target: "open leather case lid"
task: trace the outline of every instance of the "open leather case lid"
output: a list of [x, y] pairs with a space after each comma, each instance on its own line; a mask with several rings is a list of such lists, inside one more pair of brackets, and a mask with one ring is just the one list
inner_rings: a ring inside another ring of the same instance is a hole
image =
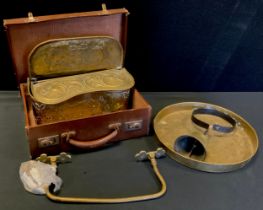
[[[30, 53], [35, 47], [48, 40], [65, 39], [70, 39], [74, 37], [103, 36], [111, 37], [120, 42], [123, 48], [125, 49], [126, 43], [127, 19], [128, 11], [125, 9], [116, 9], [108, 10], [104, 8], [103, 10], [97, 11], [78, 13], [74, 13], [53, 15], [33, 17], [29, 12], [29, 18], [20, 18], [4, 20], [4, 25], [6, 29], [11, 53], [12, 56], [18, 84], [26, 82], [26, 81], [29, 76], [29, 65], [28, 58]], [[35, 75], [38, 72], [34, 72]]]

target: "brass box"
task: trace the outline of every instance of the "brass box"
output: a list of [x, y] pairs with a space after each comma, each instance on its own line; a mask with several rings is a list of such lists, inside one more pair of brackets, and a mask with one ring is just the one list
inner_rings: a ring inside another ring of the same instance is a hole
[[123, 110], [128, 108], [129, 96], [134, 84], [134, 79], [123, 66], [123, 50], [121, 45], [116, 39], [106, 36], [88, 36], [86, 37], [71, 38], [50, 40], [41, 43], [34, 48], [29, 55], [29, 67], [28, 90], [32, 100], [34, 114], [37, 124], [54, 122], [64, 120], [76, 119], [100, 114]]

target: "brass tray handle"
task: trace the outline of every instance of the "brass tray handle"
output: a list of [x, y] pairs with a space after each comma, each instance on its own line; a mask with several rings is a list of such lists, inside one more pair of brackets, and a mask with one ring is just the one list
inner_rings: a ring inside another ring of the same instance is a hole
[[112, 124], [108, 127], [113, 130], [111, 132], [105, 136], [102, 137], [94, 140], [94, 139], [92, 140], [82, 141], [71, 138], [76, 135], [76, 132], [74, 131], [66, 132], [61, 134], [61, 137], [67, 140], [65, 141], [76, 147], [83, 149], [91, 149], [100, 147], [111, 141], [113, 139], [118, 135], [120, 126], [121, 124], [119, 123], [115, 123], [117, 124]]
[[161, 187], [160, 191], [156, 193], [143, 195], [127, 197], [113, 198], [88, 198], [72, 197], [68, 197], [58, 196], [53, 194], [50, 189], [50, 185], [45, 187], [46, 196], [50, 199], [57, 202], [72, 203], [121, 203], [132, 202], [148, 200], [158, 198], [165, 194], [167, 189], [166, 183], [158, 168], [156, 158], [160, 158], [165, 156], [165, 150], [162, 148], [158, 148], [156, 151], [152, 151], [148, 152], [142, 151], [135, 155], [135, 158], [139, 161], [150, 160], [153, 170], [161, 185]]

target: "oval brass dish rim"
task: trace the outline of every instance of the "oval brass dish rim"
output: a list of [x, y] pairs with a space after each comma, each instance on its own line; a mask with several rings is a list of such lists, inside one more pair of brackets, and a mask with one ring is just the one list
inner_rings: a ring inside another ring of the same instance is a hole
[[[258, 150], [259, 146], [259, 140], [256, 131], [249, 122], [248, 122], [242, 117], [236, 113], [221, 106], [215, 104], [200, 102], [195, 102], [197, 101], [193, 102], [181, 102], [169, 105], [166, 106], [159, 111], [156, 115], [153, 121], [153, 126], [157, 137], [161, 144], [169, 151], [168, 153], [169, 156], [173, 156], [171, 158], [177, 161], [181, 164], [188, 166], [188, 167], [204, 171], [213, 172], [225, 172], [230, 171], [233, 166], [242, 166], [253, 158], [256, 154]], [[249, 128], [255, 137], [255, 145], [253, 153], [246, 158], [241, 161], [237, 161], [229, 163], [209, 163], [207, 162], [194, 159], [187, 158], [181, 154], [168, 148], [162, 141], [158, 133], [156, 128], [157, 126], [157, 121], [161, 119], [164, 112], [176, 106], [176, 108], [182, 106], [192, 106], [192, 107], [196, 106], [201, 107], [212, 108], [229, 113], [235, 117], [237, 117], [242, 120], [242, 123], [245, 123]], [[180, 156], [183, 160], [198, 164], [198, 166], [196, 167], [183, 163], [174, 156]], [[218, 169], [218, 167], [224, 167], [224, 169], [220, 170], [215, 170], [213, 169]], [[205, 169], [208, 166], [212, 169], [206, 170]], [[240, 167], [234, 167], [235, 169]], [[202, 165], [206, 167], [203, 168]], [[170, 154], [169, 153], [172, 153], [172, 155]]]

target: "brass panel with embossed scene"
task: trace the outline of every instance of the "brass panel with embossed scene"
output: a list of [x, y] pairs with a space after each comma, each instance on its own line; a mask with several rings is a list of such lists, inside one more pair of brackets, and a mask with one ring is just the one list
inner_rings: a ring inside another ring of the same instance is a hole
[[39, 44], [32, 50], [29, 56], [29, 68], [28, 91], [32, 100], [34, 114], [37, 124], [50, 123], [59, 121], [75, 119], [123, 110], [129, 108], [129, 97], [135, 82], [132, 76], [123, 66], [123, 50], [121, 44], [115, 38], [104, 36], [92, 36], [84, 37], [72, 38], [49, 40]]

